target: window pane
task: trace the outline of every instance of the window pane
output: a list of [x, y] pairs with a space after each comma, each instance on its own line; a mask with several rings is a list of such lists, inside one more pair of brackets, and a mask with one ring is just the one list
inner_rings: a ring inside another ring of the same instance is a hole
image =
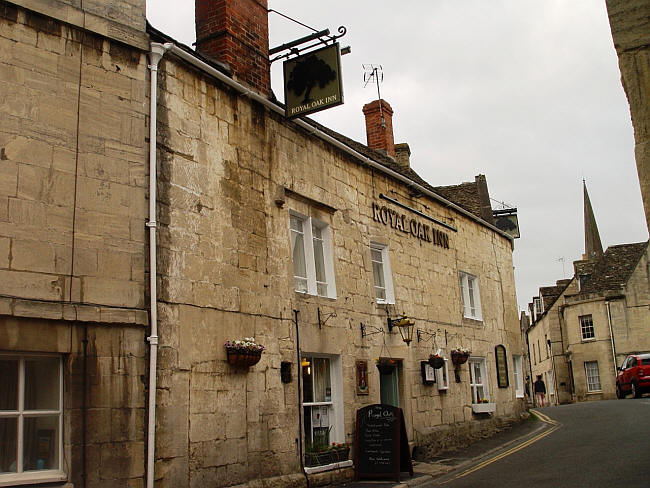
[[291, 215], [290, 218], [290, 227], [291, 229], [300, 233], [303, 233], [303, 220], [295, 215]]
[[477, 384], [482, 384], [483, 382], [481, 372], [481, 368], [479, 363], [473, 363], [472, 366], [474, 374], [474, 383]]
[[306, 290], [306, 267], [304, 243], [304, 234], [293, 231], [291, 233], [292, 254], [294, 274], [295, 277], [304, 279], [305, 283], [305, 292]]
[[307, 279], [305, 278], [301, 278], [295, 277], [294, 280], [294, 287], [295, 291], [306, 293], [308, 291], [307, 284]]
[[24, 470], [27, 471], [51, 469], [58, 469], [58, 416], [46, 416], [44, 417], [28, 417], [24, 419], [24, 443], [23, 447], [24, 463]]
[[314, 402], [320, 402], [331, 401], [331, 386], [330, 382], [329, 359], [327, 358], [313, 358], [312, 362], [314, 375], [313, 382], [314, 380]]
[[17, 452], [17, 418], [0, 418], [0, 473], [16, 472]]
[[323, 243], [322, 239], [318, 239], [314, 236], [313, 242], [316, 279], [317, 282], [325, 283], [326, 281], [325, 269], [324, 256]]
[[375, 287], [385, 288], [385, 282], [384, 278], [383, 267], [381, 263], [373, 262], [373, 269], [374, 281]]
[[10, 410], [15, 411], [18, 407], [18, 360], [0, 360], [0, 410]]
[[41, 358], [37, 359], [29, 359], [25, 360], [25, 383], [24, 387], [25, 391], [25, 410], [58, 410], [60, 389], [59, 383], [60, 375], [59, 368], [60, 360], [57, 358]]
[[374, 262], [382, 263], [383, 259], [382, 258], [382, 253], [380, 249], [376, 249], [372, 248], [371, 251], [371, 260]]
[[313, 388], [313, 358], [302, 358], [303, 396], [303, 403], [310, 403], [314, 401]]

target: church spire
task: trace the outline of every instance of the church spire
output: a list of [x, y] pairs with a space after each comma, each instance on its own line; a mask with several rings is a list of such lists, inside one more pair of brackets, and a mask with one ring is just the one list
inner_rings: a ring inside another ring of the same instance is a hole
[[591, 260], [595, 259], [603, 255], [602, 246], [597, 226], [595, 217], [588, 194], [585, 181], [583, 179], [584, 218], [585, 251], [586, 259]]

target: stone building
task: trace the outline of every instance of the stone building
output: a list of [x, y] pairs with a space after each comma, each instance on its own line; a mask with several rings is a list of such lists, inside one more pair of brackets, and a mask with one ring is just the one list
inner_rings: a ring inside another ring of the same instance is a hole
[[[352, 460], [314, 468], [304, 467], [305, 452], [318, 439], [355, 445], [355, 411], [379, 401], [402, 407], [410, 446], [429, 450], [489, 431], [501, 420], [516, 417], [523, 407], [523, 375], [512, 260], [513, 239], [494, 226], [485, 176], [457, 186], [433, 187], [411, 170], [408, 144], [393, 144], [392, 124], [380, 123], [393, 112], [383, 99], [364, 106], [368, 131], [379, 135], [363, 145], [308, 119], [287, 120], [269, 90], [266, 2], [197, 1], [197, 52], [146, 25], [144, 0], [104, 2], [1, 0], [0, 5], [0, 155], [0, 389], [0, 418], [0, 484], [52, 482], [74, 486], [232, 486], [259, 486], [260, 480], [285, 486], [319, 485], [351, 474]], [[265, 346], [260, 362], [247, 368], [230, 365], [224, 343], [248, 337]], [[449, 362], [431, 377], [422, 363], [438, 350]], [[413, 342], [404, 342], [395, 324], [405, 315], [414, 323]], [[452, 348], [472, 349], [468, 362], [455, 368], [449, 360]], [[375, 357], [391, 361], [393, 371], [383, 375], [374, 367]], [[249, 43], [242, 45], [238, 26], [244, 25]]]
[[650, 298], [648, 267], [648, 242], [610, 246], [604, 253], [585, 186], [585, 253], [583, 260], [574, 262], [574, 277], [568, 280], [561, 280], [553, 287], [543, 287], [530, 305], [531, 326], [526, 330], [532, 378], [542, 375], [546, 385], [548, 401], [552, 404], [616, 398], [616, 370], [628, 354], [650, 350], [650, 330], [648, 326]]
[[614, 46], [618, 56], [621, 75], [621, 81], [629, 103], [632, 122], [634, 127], [635, 149], [635, 156], [646, 217], [646, 222], [650, 230], [650, 105], [648, 101], [650, 93], [650, 29], [647, 22], [650, 17], [650, 0], [606, 0], [607, 8]]

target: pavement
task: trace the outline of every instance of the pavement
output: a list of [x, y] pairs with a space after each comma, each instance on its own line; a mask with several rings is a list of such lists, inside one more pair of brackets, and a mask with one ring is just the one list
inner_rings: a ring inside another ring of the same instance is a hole
[[526, 441], [545, 429], [549, 428], [549, 424], [535, 419], [531, 416], [530, 420], [524, 420], [488, 438], [482, 439], [468, 446], [454, 450], [441, 453], [432, 458], [422, 461], [413, 461], [414, 474], [411, 478], [408, 472], [401, 473], [400, 482], [390, 481], [364, 480], [342, 483], [335, 487], [354, 488], [403, 488], [416, 487], [442, 477], [453, 471], [460, 471], [468, 468], [498, 454], [502, 451], [513, 447]]

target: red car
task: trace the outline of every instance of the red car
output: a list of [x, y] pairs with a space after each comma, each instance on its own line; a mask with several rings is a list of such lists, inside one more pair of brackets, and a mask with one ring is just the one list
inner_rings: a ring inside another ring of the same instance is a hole
[[616, 380], [616, 392], [617, 398], [624, 398], [627, 394], [631, 394], [635, 398], [639, 398], [643, 392], [650, 392], [650, 353], [644, 353], [629, 355], [618, 369], [618, 374]]

